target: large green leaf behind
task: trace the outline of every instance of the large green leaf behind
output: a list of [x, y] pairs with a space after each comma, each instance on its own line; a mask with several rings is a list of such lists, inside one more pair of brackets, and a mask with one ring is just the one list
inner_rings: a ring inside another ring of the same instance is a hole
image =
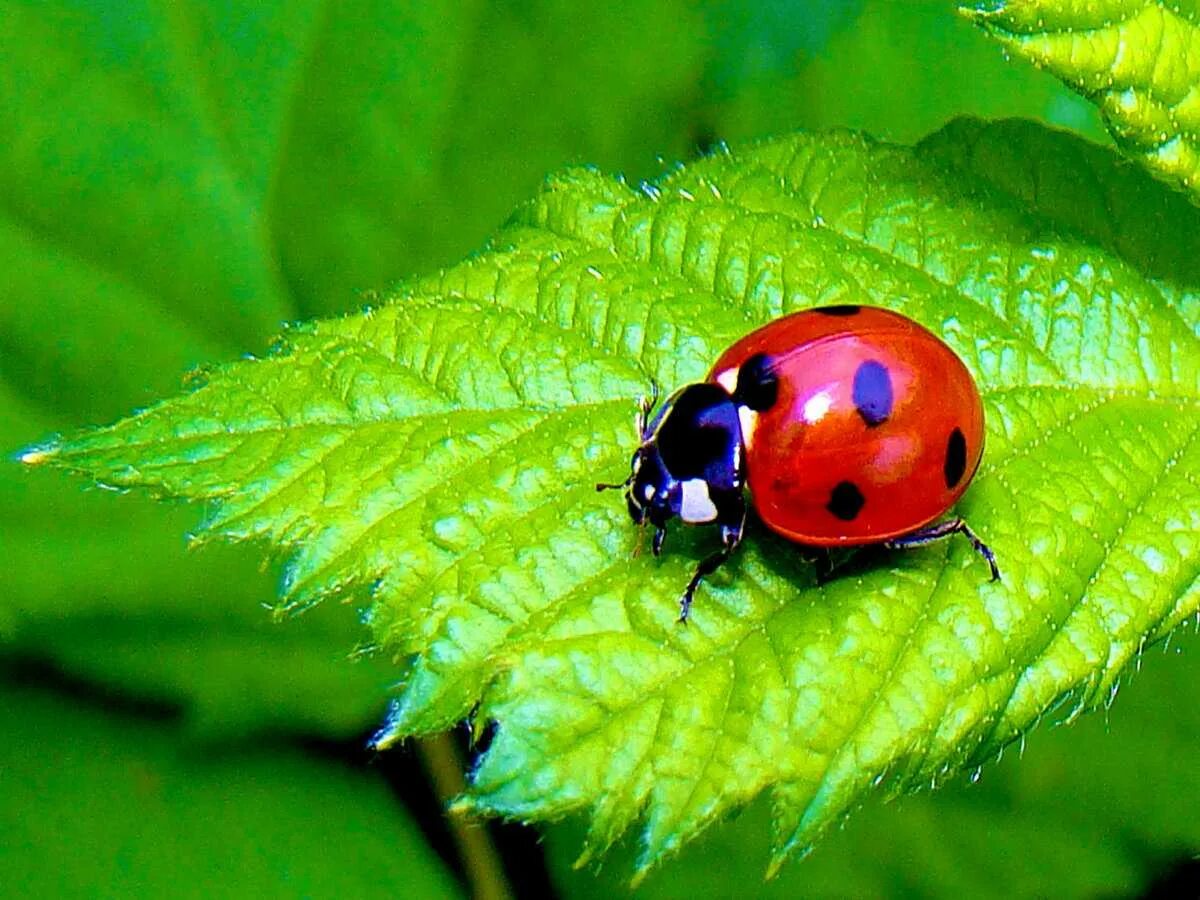
[[0, 683], [0, 712], [6, 725], [0, 740], [0, 764], [6, 783], [0, 794], [0, 867], [5, 873], [5, 894], [14, 897], [80, 897], [101, 895], [129, 897], [272, 897], [325, 896], [445, 898], [457, 895], [458, 887], [378, 774], [354, 772], [348, 764], [314, 759], [282, 746], [247, 748], [195, 744], [181, 738], [170, 725], [126, 713], [95, 709], [7, 679]]
[[1008, 49], [1056, 75], [1099, 107], [1118, 146], [1164, 180], [1185, 190], [1196, 202], [1200, 199], [1200, 9], [1193, 0], [1003, 0], [964, 11]]
[[[875, 136], [906, 143], [918, 141], [963, 112], [990, 118], [1018, 116], [1037, 118], [1102, 142], [1107, 137], [1100, 115], [1088, 101], [1069, 90], [1049, 72], [1012, 64], [989, 37], [955, 12], [956, 0], [924, 0], [917, 2], [862, 0], [857, 17], [832, 31], [824, 45], [809, 44], [798, 50], [790, 68], [780, 66], [774, 78], [745, 79], [735, 90], [719, 82], [709, 96], [715, 133], [732, 140], [802, 128], [852, 127]], [[719, 67], [725, 71], [739, 65], [745, 72], [763, 64], [764, 52], [753, 45], [727, 48], [736, 61]], [[764, 30], [775, 5], [756, 4], [753, 20]], [[797, 37], [777, 28], [771, 60], [783, 57], [776, 44]], [[796, 19], [814, 18], [804, 3], [786, 7]], [[826, 15], [844, 16], [854, 3], [815, 4], [834, 9]], [[803, 29], [809, 34], [830, 24], [819, 15]]]

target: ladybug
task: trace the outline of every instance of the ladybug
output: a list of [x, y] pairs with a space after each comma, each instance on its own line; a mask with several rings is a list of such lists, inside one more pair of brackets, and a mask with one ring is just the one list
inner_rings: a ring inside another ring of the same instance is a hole
[[806, 547], [828, 548], [880, 545], [888, 549], [918, 547], [962, 533], [989, 565], [993, 582], [1001, 576], [993, 553], [960, 517], [938, 521], [965, 492], [980, 462], [984, 444], [984, 410], [973, 378], [956, 354], [934, 334], [905, 316], [879, 307], [840, 305], [804, 310], [775, 320], [743, 337], [721, 355], [705, 381], [681, 387], [655, 412], [656, 396], [641, 403], [637, 423], [639, 443], [624, 483], [596, 485], [597, 490], [624, 489], [630, 517], [637, 526], [653, 525], [652, 552], [661, 553], [668, 520], [677, 517], [687, 524], [715, 524], [719, 530], [722, 548], [699, 563], [680, 600], [680, 621], [686, 622], [697, 585], [729, 558], [742, 539], [747, 513], [746, 488], [761, 521], [774, 532]]

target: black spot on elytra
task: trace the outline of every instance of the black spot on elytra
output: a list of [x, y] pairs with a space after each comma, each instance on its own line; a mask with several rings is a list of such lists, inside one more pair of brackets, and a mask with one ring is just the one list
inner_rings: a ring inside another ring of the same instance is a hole
[[768, 409], [775, 404], [778, 393], [778, 378], [772, 368], [770, 359], [766, 354], [758, 353], [746, 360], [739, 369], [733, 397], [735, 403], [760, 412]]
[[833, 305], [816, 308], [814, 312], [832, 316], [851, 316], [860, 312], [861, 307], [857, 305]]
[[893, 391], [890, 377], [886, 366], [875, 360], [867, 360], [859, 365], [854, 376], [852, 397], [858, 412], [868, 427], [875, 427], [886, 421], [892, 410], [893, 402]]
[[849, 481], [842, 481], [833, 488], [829, 501], [826, 506], [827, 510], [836, 517], [844, 521], [852, 521], [857, 517], [865, 502], [865, 498], [855, 484]]
[[960, 429], [955, 427], [948, 438], [944, 470], [945, 481], [948, 489], [953, 489], [961, 480], [965, 472], [967, 455], [966, 439]]

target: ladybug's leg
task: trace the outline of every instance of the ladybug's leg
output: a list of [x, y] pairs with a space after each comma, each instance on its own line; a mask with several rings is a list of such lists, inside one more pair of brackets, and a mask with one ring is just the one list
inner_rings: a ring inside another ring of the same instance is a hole
[[813, 557], [813, 562], [815, 573], [816, 584], [820, 586], [825, 584], [831, 580], [834, 571], [834, 567], [832, 555], [828, 548], [822, 547], [814, 548]]
[[655, 557], [661, 555], [661, 553], [666, 533], [666, 529], [661, 526], [656, 526], [651, 546], [652, 552]]
[[962, 518], [956, 517], [954, 519], [928, 526], [910, 534], [884, 542], [883, 546], [888, 549], [904, 549], [924, 546], [937, 541], [945, 539], [955, 534], [962, 534], [970, 541], [975, 551], [989, 564], [992, 582], [1000, 579], [1000, 572], [993, 552], [969, 527]]
[[839, 571], [847, 567], [854, 558], [858, 548], [847, 548], [837, 549], [830, 547], [810, 546], [804, 548], [803, 558], [813, 565], [816, 586], [821, 587], [834, 580]]
[[722, 549], [710, 555], [700, 562], [681, 597], [679, 622], [686, 625], [695, 592], [703, 578], [713, 573], [729, 558], [740, 542], [745, 522], [744, 510], [736, 525], [721, 524]]

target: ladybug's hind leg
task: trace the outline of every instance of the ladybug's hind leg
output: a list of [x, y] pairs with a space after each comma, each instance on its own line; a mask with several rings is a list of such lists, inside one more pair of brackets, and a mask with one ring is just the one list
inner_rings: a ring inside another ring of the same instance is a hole
[[924, 546], [950, 537], [955, 534], [962, 534], [970, 541], [974, 549], [989, 565], [991, 572], [991, 581], [1000, 580], [1000, 572], [993, 552], [970, 528], [963, 519], [956, 517], [952, 519], [931, 525], [901, 537], [885, 541], [883, 546], [888, 549], [905, 549]]

